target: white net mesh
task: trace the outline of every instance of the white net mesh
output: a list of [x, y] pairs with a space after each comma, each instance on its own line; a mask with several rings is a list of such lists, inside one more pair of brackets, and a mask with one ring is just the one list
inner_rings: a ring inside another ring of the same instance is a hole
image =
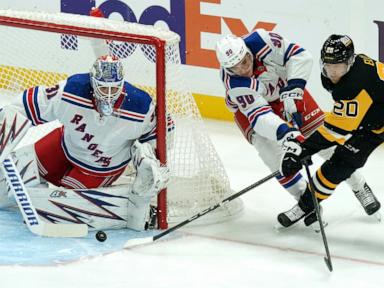
[[[178, 44], [179, 38], [177, 34], [149, 26], [76, 15], [5, 11], [0, 11], [0, 15], [53, 23], [109, 31], [110, 35], [117, 31], [138, 35], [155, 36], [166, 41], [166, 111], [172, 115], [176, 126], [173, 145], [169, 145], [167, 151], [167, 163], [171, 171], [172, 179], [168, 188], [167, 205], [168, 212], [167, 217], [169, 223], [178, 222], [200, 211], [230, 195], [231, 191], [227, 175], [206, 132], [199, 112], [193, 97], [186, 85], [182, 72]], [[89, 38], [83, 36], [63, 35], [58, 32], [48, 32], [0, 25], [0, 87], [2, 103], [6, 103], [6, 96], [10, 99], [28, 87], [39, 85], [50, 86], [72, 74], [88, 72], [95, 59], [95, 54]], [[125, 42], [109, 41], [109, 52], [122, 58], [126, 73], [125, 78], [131, 83], [147, 91], [152, 97], [156, 96], [156, 52], [154, 46], [132, 43], [128, 38]], [[232, 201], [229, 206], [218, 209], [219, 213], [211, 213], [204, 217], [205, 222], [221, 221], [239, 213], [242, 206], [240, 201]], [[31, 143], [50, 131], [52, 125], [56, 127], [59, 123], [51, 123], [34, 128], [24, 141]]]

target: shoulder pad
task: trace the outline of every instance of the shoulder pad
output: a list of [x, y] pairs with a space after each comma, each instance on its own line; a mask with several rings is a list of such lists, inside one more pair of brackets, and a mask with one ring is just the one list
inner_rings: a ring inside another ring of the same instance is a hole
[[134, 112], [136, 112], [142, 114], [146, 114], [149, 110], [152, 99], [150, 95], [146, 92], [132, 85], [127, 82], [126, 81], [124, 85], [126, 94], [120, 109], [128, 110]]
[[89, 73], [86, 73], [82, 74], [76, 74], [69, 77], [66, 82], [64, 88], [64, 92], [66, 92], [81, 97], [88, 99], [92, 99], [92, 95], [91, 90], [92, 90], [90, 82], [90, 77]]

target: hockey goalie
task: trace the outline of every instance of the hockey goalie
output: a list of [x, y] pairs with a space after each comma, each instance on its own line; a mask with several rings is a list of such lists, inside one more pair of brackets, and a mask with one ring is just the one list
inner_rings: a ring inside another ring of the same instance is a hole
[[[87, 224], [90, 229], [113, 229], [128, 228], [140, 231], [146, 228], [153, 218], [150, 217], [150, 201], [168, 182], [169, 172], [166, 167], [161, 166], [155, 155], [156, 125], [155, 106], [149, 94], [125, 81], [122, 62], [116, 56], [104, 55], [96, 59], [89, 73], [76, 74], [52, 87], [37, 86], [27, 89], [16, 98], [13, 103], [2, 108], [0, 112], [1, 138], [0, 161], [6, 159], [15, 163], [38, 214], [46, 221], [54, 223], [76, 223]], [[30, 125], [35, 126], [56, 120], [60, 121], [60, 126], [33, 144], [14, 149]], [[10, 190], [10, 180], [6, 178], [3, 164], [0, 180], [0, 204], [1, 210], [15, 203]], [[135, 176], [131, 182], [119, 185], [112, 185], [122, 174], [129, 163], [133, 164]], [[172, 119], [168, 116], [168, 134], [174, 129]]]

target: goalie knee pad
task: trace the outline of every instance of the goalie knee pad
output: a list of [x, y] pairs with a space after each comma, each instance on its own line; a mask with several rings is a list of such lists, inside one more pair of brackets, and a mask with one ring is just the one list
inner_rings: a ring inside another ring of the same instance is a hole
[[33, 144], [24, 146], [16, 150], [12, 153], [12, 158], [19, 172], [26, 187], [33, 187], [39, 185], [41, 182], [36, 155]]
[[0, 163], [2, 163], [7, 156], [11, 153], [16, 146], [22, 139], [27, 132], [31, 124], [29, 120], [26, 117], [10, 107], [5, 107], [0, 110], [0, 128], [2, 132], [2, 149], [0, 152]]

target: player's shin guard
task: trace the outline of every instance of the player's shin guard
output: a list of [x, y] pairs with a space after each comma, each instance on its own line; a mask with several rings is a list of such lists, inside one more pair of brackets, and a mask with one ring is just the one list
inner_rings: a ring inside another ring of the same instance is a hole
[[[11, 157], [15, 164], [26, 187], [32, 187], [37, 185], [40, 183], [40, 179], [36, 161], [35, 153], [33, 145], [28, 145], [20, 148], [11, 153]], [[16, 203], [12, 194], [6, 182], [6, 178], [0, 170], [0, 208], [6, 208], [16, 206]]]
[[280, 184], [285, 189], [295, 198], [295, 200], [299, 201], [300, 197], [304, 192], [306, 188], [306, 184], [307, 185], [305, 180], [302, 176], [300, 172], [298, 172], [298, 173], [292, 176], [286, 177], [280, 175], [276, 177], [276, 178]]

